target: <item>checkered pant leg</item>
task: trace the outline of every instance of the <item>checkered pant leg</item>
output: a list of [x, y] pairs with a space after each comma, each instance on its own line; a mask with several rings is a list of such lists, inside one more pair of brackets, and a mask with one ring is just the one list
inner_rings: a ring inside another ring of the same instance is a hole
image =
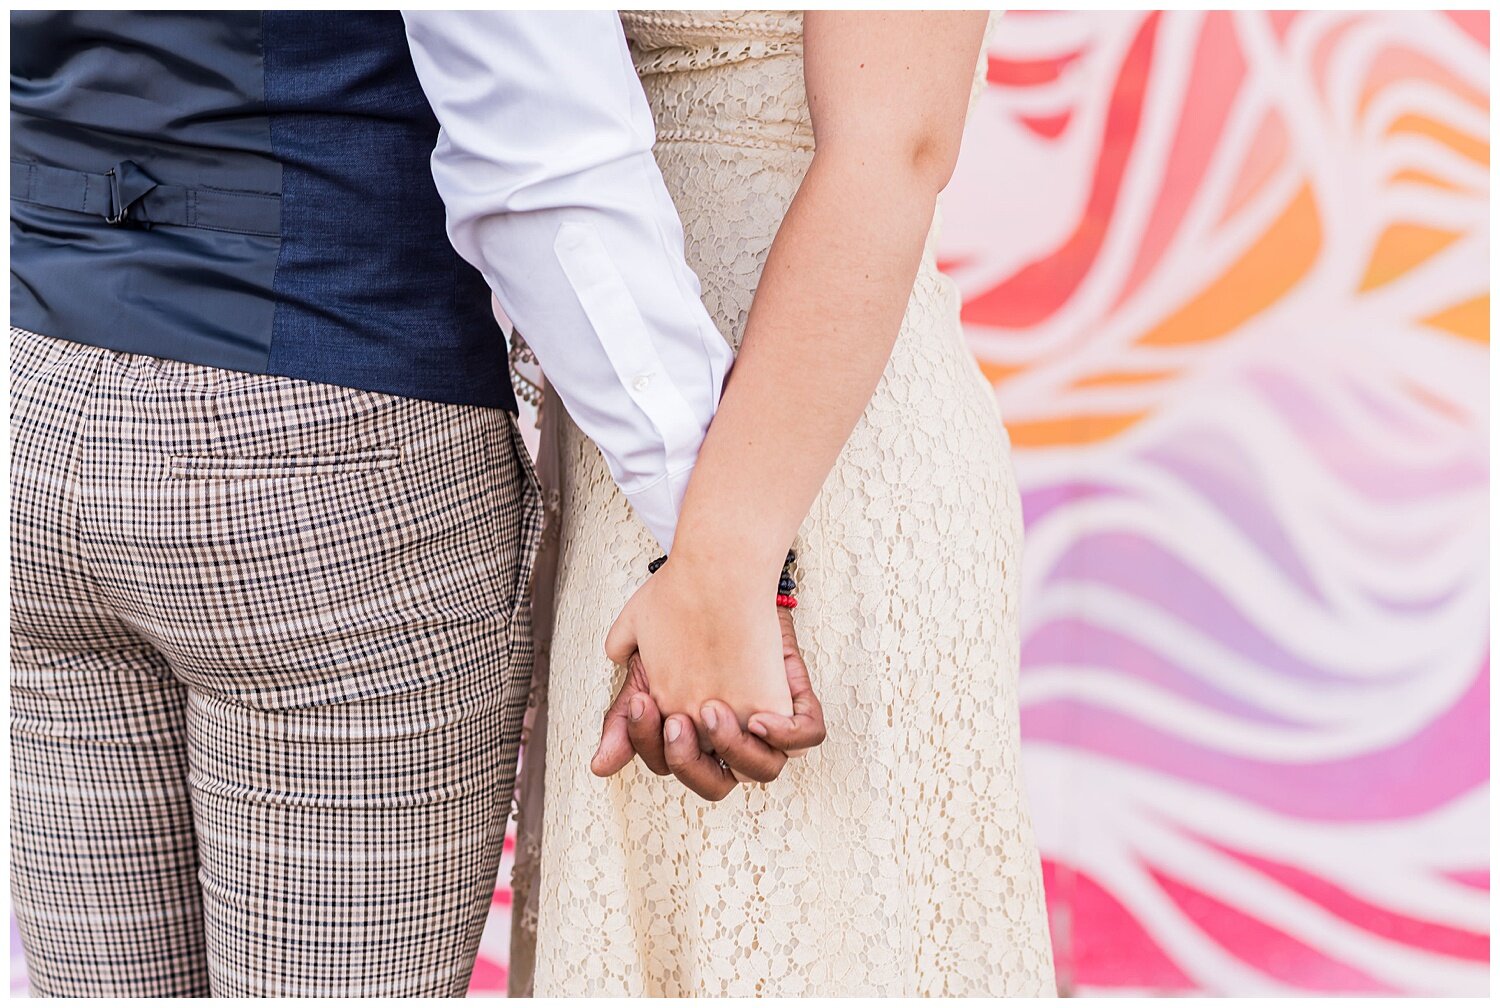
[[423, 996], [464, 993], [490, 899], [504, 833], [531, 658], [528, 582], [541, 509], [513, 418], [498, 410], [444, 405], [100, 350], [12, 330], [12, 888], [33, 987], [40, 995]]

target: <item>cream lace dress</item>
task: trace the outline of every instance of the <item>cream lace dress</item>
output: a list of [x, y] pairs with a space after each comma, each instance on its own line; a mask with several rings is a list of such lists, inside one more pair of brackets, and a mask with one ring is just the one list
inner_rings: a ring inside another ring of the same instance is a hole
[[[963, 341], [956, 290], [935, 268], [930, 243], [886, 374], [802, 528], [798, 543], [798, 633], [831, 730], [827, 741], [768, 785], [746, 785], [714, 805], [636, 763], [609, 781], [587, 770], [619, 672], [600, 655], [613, 616], [643, 579], [656, 546], [614, 486], [597, 450], [549, 400], [545, 467], [557, 469], [555, 615], [548, 679], [538, 682], [547, 724], [529, 743], [545, 747], [545, 794], [538, 842], [536, 795], [525, 796], [517, 879], [515, 993], [525, 993], [533, 933], [535, 995], [1042, 995], [1055, 990], [1039, 860], [1021, 791], [1016, 694], [1021, 513], [1005, 435], [991, 392]], [[801, 17], [793, 12], [627, 12], [623, 17], [660, 133], [656, 155], [686, 227], [688, 261], [702, 280], [704, 301], [721, 329], [737, 346], [766, 253], [813, 152], [801, 61]]]

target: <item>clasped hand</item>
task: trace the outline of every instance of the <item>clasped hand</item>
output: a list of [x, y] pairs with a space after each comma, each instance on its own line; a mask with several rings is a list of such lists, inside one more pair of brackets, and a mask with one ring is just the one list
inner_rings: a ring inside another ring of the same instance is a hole
[[590, 765], [596, 776], [611, 776], [638, 756], [657, 775], [671, 774], [704, 799], [720, 801], [741, 781], [769, 782], [779, 775], [787, 759], [823, 742], [826, 733], [821, 708], [796, 641], [791, 610], [777, 607], [762, 591], [726, 592], [723, 585], [699, 585], [669, 562], [634, 594], [607, 635], [605, 650], [611, 660], [627, 669], [626, 677], [605, 715], [599, 747]]

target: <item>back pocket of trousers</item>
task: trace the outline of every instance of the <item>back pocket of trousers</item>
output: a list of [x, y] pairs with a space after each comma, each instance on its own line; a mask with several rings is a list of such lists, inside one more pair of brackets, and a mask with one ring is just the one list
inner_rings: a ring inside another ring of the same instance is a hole
[[198, 479], [279, 479], [309, 477], [375, 471], [394, 467], [400, 460], [400, 448], [378, 448], [325, 454], [277, 457], [173, 456], [169, 461], [169, 472], [175, 478]]

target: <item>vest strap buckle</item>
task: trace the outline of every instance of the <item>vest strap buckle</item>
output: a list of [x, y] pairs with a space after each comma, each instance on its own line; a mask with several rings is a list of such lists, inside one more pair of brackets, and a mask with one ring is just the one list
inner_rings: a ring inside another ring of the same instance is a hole
[[131, 209], [148, 193], [158, 185], [133, 161], [123, 160], [108, 170], [105, 174], [109, 187], [109, 205], [104, 217], [107, 224], [119, 226], [134, 222], [149, 226], [149, 220], [133, 221]]
[[280, 238], [281, 200], [279, 194], [201, 186], [189, 187], [158, 183], [135, 163], [127, 160], [102, 173], [87, 173], [31, 162], [11, 160], [11, 201], [26, 203], [88, 215], [116, 227], [180, 226], [275, 238]]

